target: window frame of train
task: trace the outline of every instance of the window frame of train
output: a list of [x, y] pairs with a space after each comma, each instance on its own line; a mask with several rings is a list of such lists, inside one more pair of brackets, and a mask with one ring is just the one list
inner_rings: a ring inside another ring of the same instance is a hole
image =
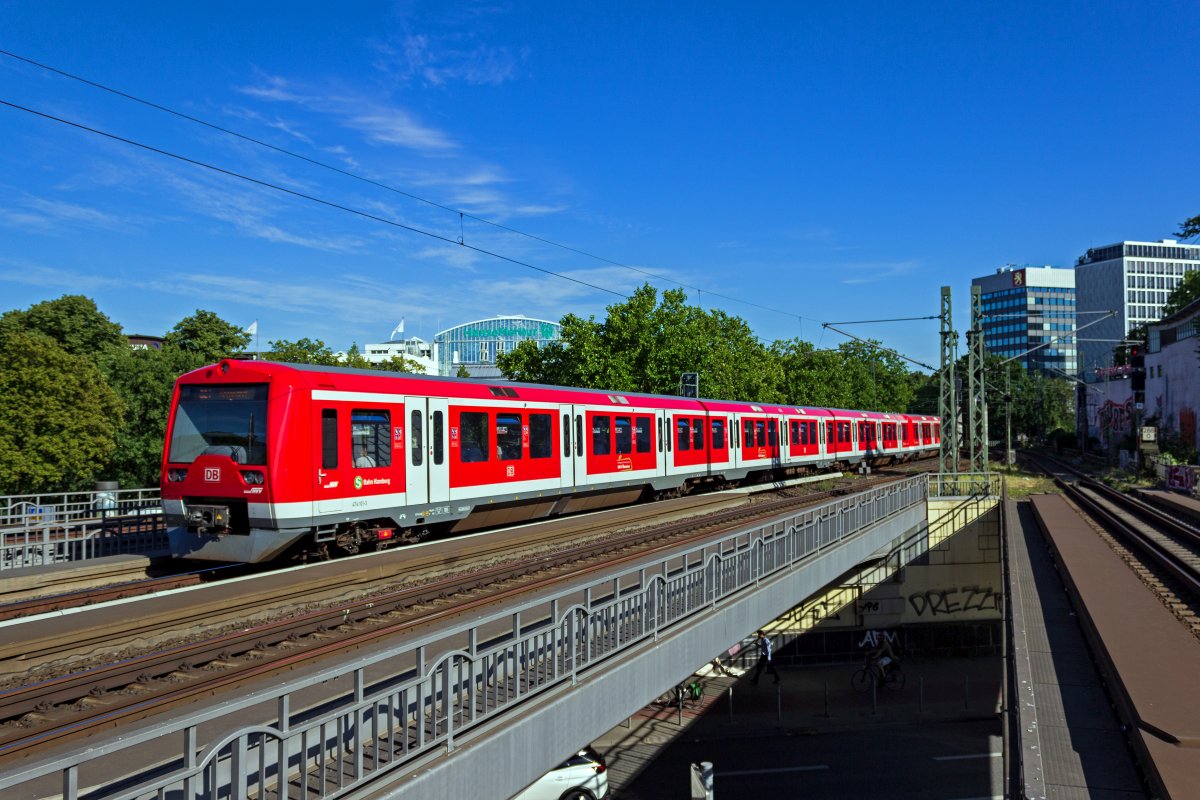
[[352, 408], [350, 415], [351, 449], [352, 464], [357, 466], [357, 448], [362, 448], [363, 454], [373, 461], [373, 466], [360, 468], [377, 468], [390, 467], [392, 463], [392, 441], [391, 410], [382, 408]]

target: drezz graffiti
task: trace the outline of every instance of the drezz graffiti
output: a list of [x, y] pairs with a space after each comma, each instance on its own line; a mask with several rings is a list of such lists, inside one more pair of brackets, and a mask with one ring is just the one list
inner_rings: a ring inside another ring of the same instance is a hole
[[908, 601], [917, 616], [934, 616], [975, 611], [1001, 611], [1001, 594], [988, 587], [973, 586], [937, 589], [914, 593], [908, 596]]

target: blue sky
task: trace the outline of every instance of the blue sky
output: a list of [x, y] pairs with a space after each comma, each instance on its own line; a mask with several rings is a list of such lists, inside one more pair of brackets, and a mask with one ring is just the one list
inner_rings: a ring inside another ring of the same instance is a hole
[[[287, 195], [0, 105], [0, 312], [74, 292], [88, 295], [128, 333], [160, 334], [200, 307], [244, 326], [258, 319], [261, 340], [320, 338], [336, 349], [386, 339], [398, 320], [424, 339], [453, 324], [508, 312], [556, 320], [566, 313], [596, 314], [647, 279], [662, 288], [687, 285], [693, 301], [743, 317], [763, 341], [801, 337], [828, 348], [846, 340], [819, 322], [936, 315], [941, 285], [951, 284], [961, 326], [971, 279], [1007, 263], [1068, 266], [1091, 245], [1170, 237], [1180, 221], [1200, 212], [1194, 157], [1200, 118], [1192, 91], [1200, 53], [1200, 18], [1193, 3], [636, 3], [112, 3], [0, 0], [0, 48], [431, 201], [449, 210], [298, 160], [0, 55], [0, 99], [169, 151], [442, 237], [435, 238]], [[930, 364], [939, 357], [936, 321], [847, 327]], [[571, 277], [605, 292], [487, 255], [481, 249]], [[463, 219], [458, 210], [511, 229]]]

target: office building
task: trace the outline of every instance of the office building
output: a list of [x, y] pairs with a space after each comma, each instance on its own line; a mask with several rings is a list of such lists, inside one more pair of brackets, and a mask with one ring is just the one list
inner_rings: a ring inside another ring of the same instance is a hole
[[980, 286], [985, 348], [989, 354], [1018, 360], [1027, 371], [1058, 377], [1076, 372], [1078, 365], [1075, 340], [1076, 310], [1075, 272], [1071, 269], [1010, 265], [998, 269], [995, 274], [973, 279], [972, 286]]
[[[1200, 268], [1200, 245], [1181, 244], [1173, 240], [1165, 239], [1156, 242], [1125, 241], [1090, 249], [1077, 260], [1076, 271], [1078, 326], [1082, 329], [1091, 322], [1102, 319], [1079, 333], [1080, 370], [1087, 381], [1095, 381], [1096, 371], [1113, 365], [1113, 350], [1133, 328], [1158, 320], [1165, 300], [1187, 272]], [[1109, 310], [1116, 312], [1115, 317], [1103, 318]]]

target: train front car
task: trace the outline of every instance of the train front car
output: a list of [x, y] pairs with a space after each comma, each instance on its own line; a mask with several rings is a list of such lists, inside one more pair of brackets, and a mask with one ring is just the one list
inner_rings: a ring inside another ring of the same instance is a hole
[[[286, 486], [289, 463], [293, 475], [304, 472], [299, 452], [287, 452], [307, 441], [307, 431], [290, 430], [297, 396], [304, 396], [267, 362], [225, 361], [181, 376], [176, 384], [164, 450], [161, 489], [163, 508], [169, 530], [173, 556], [228, 562], [257, 562], [271, 559], [311, 531], [309, 504], [300, 502], [300, 488]], [[280, 509], [306, 509], [301, 520], [280, 519]]]

